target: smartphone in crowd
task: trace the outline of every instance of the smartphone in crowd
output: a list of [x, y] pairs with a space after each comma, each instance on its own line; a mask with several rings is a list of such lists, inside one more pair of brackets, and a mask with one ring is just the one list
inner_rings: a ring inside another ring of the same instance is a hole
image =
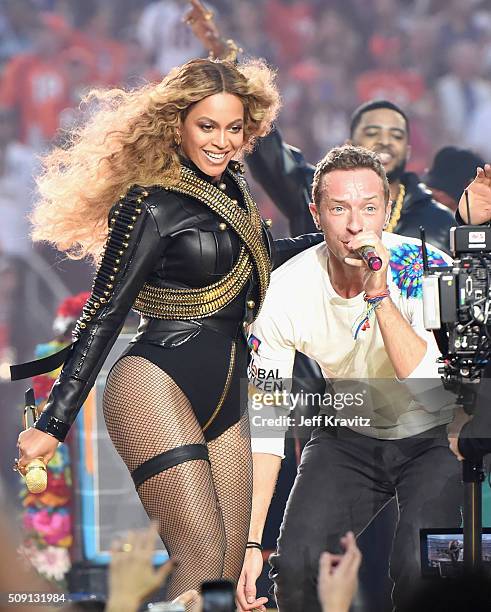
[[226, 580], [205, 581], [201, 587], [201, 592], [203, 600], [203, 612], [235, 612], [235, 589], [233, 583]]

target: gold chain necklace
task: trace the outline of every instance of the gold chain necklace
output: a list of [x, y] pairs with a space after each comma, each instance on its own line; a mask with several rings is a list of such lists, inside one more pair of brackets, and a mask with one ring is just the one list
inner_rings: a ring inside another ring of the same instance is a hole
[[391, 211], [390, 219], [384, 231], [392, 233], [400, 220], [402, 208], [404, 201], [406, 190], [404, 185], [400, 184], [399, 188], [399, 192], [395, 203]]

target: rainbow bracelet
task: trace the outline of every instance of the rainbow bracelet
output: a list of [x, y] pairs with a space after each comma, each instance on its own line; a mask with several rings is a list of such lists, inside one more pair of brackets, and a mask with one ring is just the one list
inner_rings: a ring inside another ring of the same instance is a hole
[[354, 339], [357, 340], [359, 336], [360, 332], [370, 328], [370, 318], [383, 299], [390, 296], [389, 288], [386, 288], [386, 290], [378, 294], [371, 296], [364, 294], [364, 301], [367, 303], [366, 312], [359, 316], [353, 325], [352, 330]]

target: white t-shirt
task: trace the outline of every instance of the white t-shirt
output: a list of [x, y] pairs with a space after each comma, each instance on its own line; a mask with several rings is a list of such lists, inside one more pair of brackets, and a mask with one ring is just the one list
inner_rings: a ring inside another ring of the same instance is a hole
[[[249, 343], [252, 355], [249, 371], [249, 406], [254, 451], [282, 455], [284, 433], [294, 418], [289, 412], [302, 397], [291, 398], [290, 390], [295, 350], [303, 353], [318, 363], [325, 378], [329, 380], [333, 388], [323, 396], [311, 400], [327, 418], [316, 424], [345, 425], [362, 434], [382, 439], [397, 439], [412, 436], [451, 420], [455, 408], [453, 395], [443, 390], [438, 371], [437, 359], [440, 353], [432, 332], [425, 330], [423, 322], [422, 285], [423, 265], [419, 240], [384, 232], [382, 241], [391, 253], [387, 279], [391, 299], [417, 334], [427, 342], [426, 355], [405, 381], [398, 380], [386, 351], [375, 313], [370, 316], [369, 327], [359, 332], [356, 341], [353, 334], [367, 309], [362, 293], [350, 299], [341, 297], [333, 290], [327, 268], [328, 250], [325, 242], [304, 251], [290, 260], [273, 273], [264, 304], [258, 317], [250, 329]], [[451, 259], [440, 250], [428, 245], [429, 266], [443, 266], [451, 264]]]

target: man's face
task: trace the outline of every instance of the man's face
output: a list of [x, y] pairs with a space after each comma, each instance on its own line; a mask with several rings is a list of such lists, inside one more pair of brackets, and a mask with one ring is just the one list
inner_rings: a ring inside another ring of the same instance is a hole
[[406, 163], [409, 157], [410, 150], [405, 120], [403, 116], [393, 110], [383, 108], [368, 111], [364, 113], [351, 138], [351, 144], [364, 147], [379, 154], [390, 183], [400, 178], [404, 171]]
[[385, 204], [383, 183], [380, 177], [372, 170], [368, 168], [362, 168], [351, 170], [337, 170], [327, 173], [322, 179], [322, 187], [319, 205], [310, 204], [310, 209], [315, 221], [319, 224], [324, 234], [327, 245], [331, 254], [340, 262], [344, 262], [345, 257], [353, 253], [347, 246], [353, 237], [362, 232], [371, 230], [381, 237], [384, 225], [390, 213], [390, 206]]

